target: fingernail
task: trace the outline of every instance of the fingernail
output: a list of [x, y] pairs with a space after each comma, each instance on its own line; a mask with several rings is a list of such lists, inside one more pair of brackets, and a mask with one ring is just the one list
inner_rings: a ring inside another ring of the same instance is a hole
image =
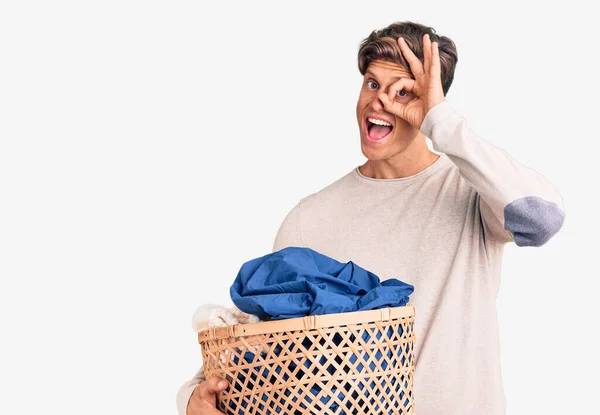
[[226, 382], [222, 380], [218, 383], [218, 387], [220, 388], [224, 388], [226, 386]]

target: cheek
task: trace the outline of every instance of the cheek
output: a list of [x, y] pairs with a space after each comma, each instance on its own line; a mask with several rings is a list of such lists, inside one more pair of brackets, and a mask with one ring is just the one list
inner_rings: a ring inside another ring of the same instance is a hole
[[364, 108], [365, 108], [368, 103], [369, 99], [369, 97], [365, 96], [362, 94], [361, 94], [358, 99], [356, 107], [356, 111], [358, 115]]
[[356, 107], [356, 114], [357, 118], [360, 118], [362, 110], [363, 107], [364, 109], [364, 105], [361, 99], [360, 98], [357, 102]]
[[395, 117], [395, 126], [394, 128], [395, 132], [404, 132], [408, 130], [413, 129], [412, 125], [403, 119], [399, 117]]

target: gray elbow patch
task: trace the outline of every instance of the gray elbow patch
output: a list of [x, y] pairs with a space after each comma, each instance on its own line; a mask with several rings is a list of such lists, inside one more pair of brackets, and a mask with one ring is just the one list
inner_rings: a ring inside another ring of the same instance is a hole
[[548, 201], [536, 196], [530, 196], [517, 199], [507, 205], [504, 209], [504, 228], [513, 233], [515, 243], [519, 246], [540, 246], [547, 242], [554, 234], [558, 232], [563, 225], [565, 214], [556, 203]]

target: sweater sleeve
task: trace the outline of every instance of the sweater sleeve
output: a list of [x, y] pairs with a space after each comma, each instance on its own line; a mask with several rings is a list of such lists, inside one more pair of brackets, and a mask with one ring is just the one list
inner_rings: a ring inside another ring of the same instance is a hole
[[300, 247], [304, 247], [300, 232], [300, 210], [301, 202], [299, 202], [286, 216], [280, 226], [275, 238], [273, 248], [273, 253], [287, 247], [293, 246]]
[[535, 170], [524, 166], [515, 160], [504, 151], [479, 137], [469, 127], [465, 118], [458, 114], [450, 105], [448, 101], [443, 101], [429, 110], [420, 128], [421, 132], [431, 139], [434, 150], [445, 153], [458, 168], [460, 174], [477, 192], [481, 217], [485, 234], [502, 243], [513, 241], [519, 246], [541, 246], [560, 230], [564, 222], [565, 214], [562, 198], [557, 189]]
[[183, 384], [180, 388], [177, 394], [176, 398], [176, 402], [178, 413], [178, 415], [187, 415], [187, 407], [191, 396], [194, 390], [201, 382], [205, 380], [203, 365], [202, 364], [200, 368], [194, 377]]

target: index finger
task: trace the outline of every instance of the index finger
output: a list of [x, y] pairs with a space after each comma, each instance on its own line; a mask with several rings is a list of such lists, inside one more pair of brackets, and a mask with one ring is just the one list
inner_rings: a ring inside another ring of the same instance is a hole
[[424, 73], [423, 65], [417, 56], [413, 52], [408, 45], [403, 37], [400, 36], [398, 39], [399, 46], [403, 55], [408, 62], [411, 70], [415, 77], [416, 78]]
[[408, 78], [401, 78], [390, 86], [387, 95], [390, 102], [395, 100], [396, 96], [399, 91], [403, 90], [408, 93], [416, 93], [414, 89], [416, 85], [415, 80]]

